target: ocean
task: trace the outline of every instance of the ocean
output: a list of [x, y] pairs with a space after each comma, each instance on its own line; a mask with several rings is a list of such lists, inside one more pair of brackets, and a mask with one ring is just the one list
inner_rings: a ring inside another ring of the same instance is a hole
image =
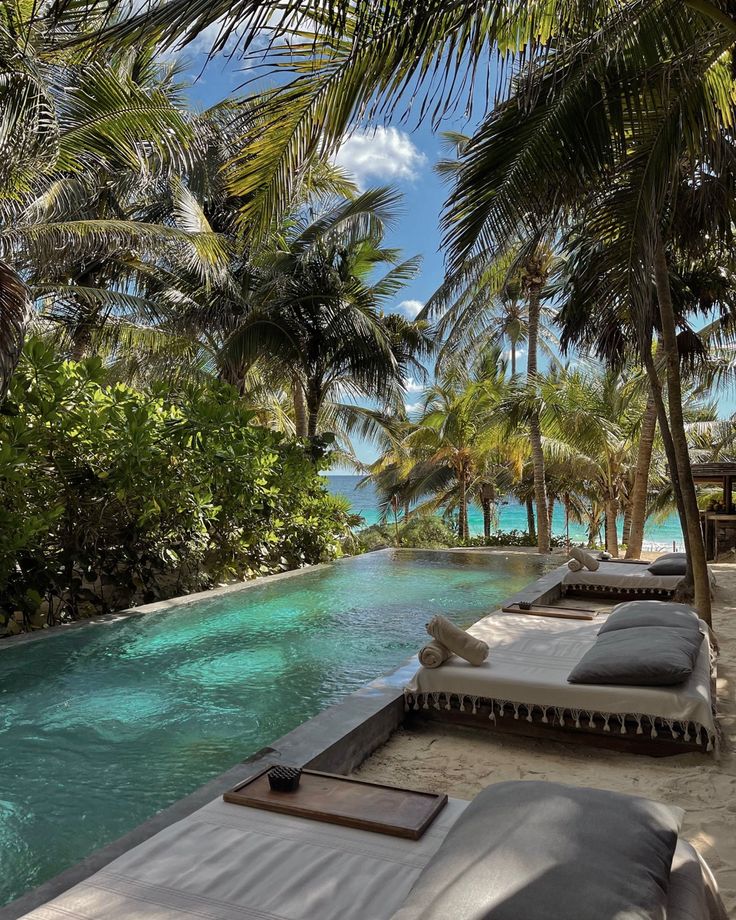
[[[330, 492], [346, 497], [350, 502], [352, 510], [363, 517], [366, 526], [379, 522], [381, 514], [378, 499], [373, 484], [369, 482], [359, 487], [362, 477], [354, 475], [329, 474], [327, 478]], [[660, 523], [648, 522], [645, 528], [644, 551], [671, 551], [674, 545], [675, 550], [682, 551], [684, 547], [680, 525], [676, 513]], [[526, 507], [514, 499], [510, 498], [500, 502], [498, 507], [499, 529], [507, 532], [512, 530], [527, 531]], [[469, 523], [471, 535], [483, 535], [482, 509], [474, 505], [469, 509]], [[553, 534], [563, 537], [565, 533], [564, 508], [557, 502], [553, 514]], [[587, 541], [587, 533], [584, 527], [570, 522], [570, 539], [575, 542]], [[619, 522], [619, 534], [621, 531], [621, 522]]]

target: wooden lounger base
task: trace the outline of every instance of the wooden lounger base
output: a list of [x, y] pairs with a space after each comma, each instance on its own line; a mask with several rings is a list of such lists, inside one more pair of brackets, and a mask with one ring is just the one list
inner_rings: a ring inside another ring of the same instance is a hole
[[516, 719], [511, 715], [496, 717], [495, 721], [490, 718], [490, 704], [478, 701], [475, 713], [460, 710], [454, 703], [448, 711], [443, 704], [439, 709], [432, 708], [415, 710], [411, 708], [406, 714], [405, 724], [410, 728], [413, 722], [431, 721], [462, 725], [484, 730], [540, 740], [555, 741], [570, 744], [580, 744], [597, 748], [657, 757], [666, 757], [689, 753], [707, 753], [706, 742], [676, 740], [660, 732], [656, 738], [651, 738], [650, 733], [636, 734], [637, 723], [627, 723], [627, 734], [620, 734], [619, 730], [613, 728], [608, 733], [604, 730], [602, 718], [594, 719], [594, 727], [588, 727], [586, 718], [584, 727], [575, 728], [573, 716], [566, 714], [566, 726], [556, 723], [528, 722], [523, 715]]

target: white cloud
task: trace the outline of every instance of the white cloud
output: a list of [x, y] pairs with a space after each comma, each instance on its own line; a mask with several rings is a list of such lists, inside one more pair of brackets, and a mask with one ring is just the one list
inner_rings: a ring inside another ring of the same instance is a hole
[[[517, 347], [515, 351], [517, 360], [522, 357], [526, 355], [527, 351], [525, 347]], [[503, 356], [509, 360], [512, 356], [512, 349], [508, 349], [503, 352]]]
[[405, 390], [409, 393], [419, 393], [425, 391], [425, 385], [414, 380], [414, 378], [406, 378], [403, 382]]
[[405, 408], [406, 412], [410, 414], [415, 413], [420, 411], [422, 407], [421, 403], [417, 402], [418, 403], [406, 403]]
[[385, 128], [380, 126], [355, 132], [346, 139], [336, 154], [335, 162], [354, 178], [357, 183], [362, 186], [368, 178], [391, 181], [402, 180], [414, 180], [428, 159], [414, 144], [408, 134], [393, 127]]
[[407, 318], [411, 320], [415, 319], [424, 306], [424, 304], [420, 301], [412, 299], [408, 299], [399, 303], [395, 311], [402, 314]]

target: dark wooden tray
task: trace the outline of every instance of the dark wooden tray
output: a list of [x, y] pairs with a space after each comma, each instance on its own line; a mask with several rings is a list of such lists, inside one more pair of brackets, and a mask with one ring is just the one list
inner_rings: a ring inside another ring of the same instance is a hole
[[586, 620], [593, 620], [597, 615], [597, 611], [587, 608], [579, 608], [559, 606], [534, 605], [531, 609], [521, 609], [517, 603], [501, 608], [504, 612], [569, 619]]
[[294, 792], [273, 792], [268, 784], [267, 769], [223, 794], [223, 798], [226, 802], [410, 839], [419, 839], [447, 803], [447, 795], [428, 793], [371, 783], [337, 775], [303, 769], [299, 788]]

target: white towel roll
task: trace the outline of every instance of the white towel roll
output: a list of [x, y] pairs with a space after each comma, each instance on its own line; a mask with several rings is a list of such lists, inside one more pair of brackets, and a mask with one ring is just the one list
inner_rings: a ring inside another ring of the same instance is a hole
[[433, 640], [420, 649], [418, 656], [420, 663], [423, 667], [432, 669], [438, 667], [446, 661], [452, 654], [449, 649], [441, 643]]
[[428, 634], [451, 652], [467, 661], [474, 666], [480, 666], [489, 655], [489, 646], [484, 642], [474, 637], [454, 624], [446, 618], [441, 616], [434, 616], [426, 626]]
[[596, 571], [599, 567], [599, 561], [592, 556], [592, 555], [581, 548], [577, 547], [571, 547], [569, 551], [569, 555], [590, 571]]
[[577, 572], [581, 571], [584, 567], [582, 563], [576, 559], [573, 558], [568, 561], [568, 566], [569, 570], [573, 572]]

